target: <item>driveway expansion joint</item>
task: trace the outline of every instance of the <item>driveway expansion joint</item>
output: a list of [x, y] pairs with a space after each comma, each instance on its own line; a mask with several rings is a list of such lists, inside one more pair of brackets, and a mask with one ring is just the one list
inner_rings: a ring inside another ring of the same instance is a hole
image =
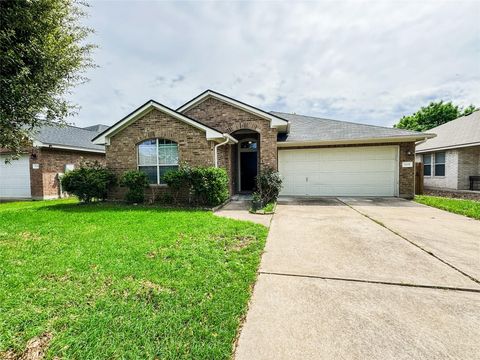
[[345, 202], [338, 198], [337, 199], [338, 201], [345, 205], [359, 214], [363, 216], [381, 226], [409, 243], [414, 246], [453, 269], [461, 274], [466, 277], [478, 284], [480, 284], [480, 280], [479, 280], [446, 261], [441, 258], [430, 251], [424, 248], [413, 241], [404, 236], [390, 228], [381, 222], [360, 211], [349, 204]]
[[414, 284], [393, 282], [381, 281], [358, 279], [352, 278], [332, 277], [316, 275], [307, 275], [290, 273], [276, 272], [263, 271], [259, 271], [258, 274], [263, 275], [283, 276], [288, 277], [294, 277], [327, 280], [348, 282], [363, 283], [382, 285], [394, 286], [409, 287], [417, 288], [432, 289], [452, 291], [456, 291], [469, 292], [480, 293], [480, 289], [467, 288], [449, 287], [445, 286], [425, 285]]

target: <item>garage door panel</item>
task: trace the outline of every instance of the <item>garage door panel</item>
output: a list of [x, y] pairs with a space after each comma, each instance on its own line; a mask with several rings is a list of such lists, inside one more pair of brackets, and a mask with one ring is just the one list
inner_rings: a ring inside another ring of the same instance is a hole
[[398, 163], [397, 156], [398, 146], [377, 146], [375, 147], [360, 147], [313, 149], [279, 150], [279, 170], [284, 180], [283, 185], [282, 195], [333, 196], [396, 196]]
[[6, 155], [0, 155], [0, 198], [30, 198], [31, 196], [29, 164], [29, 156], [22, 156], [16, 160], [12, 160], [7, 165], [5, 162]]

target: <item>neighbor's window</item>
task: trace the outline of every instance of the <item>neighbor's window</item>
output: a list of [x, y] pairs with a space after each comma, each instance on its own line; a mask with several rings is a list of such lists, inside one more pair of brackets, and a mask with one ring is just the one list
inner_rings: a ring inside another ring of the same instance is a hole
[[146, 173], [151, 184], [165, 184], [163, 181], [163, 177], [166, 172], [170, 170], [174, 170], [178, 168], [178, 144], [172, 141], [165, 139], [151, 139], [143, 142], [138, 145], [138, 169]]
[[434, 157], [435, 159], [435, 171], [434, 175], [437, 176], [445, 176], [445, 152], [437, 152]]
[[432, 164], [432, 155], [430, 154], [427, 154], [423, 155], [424, 174], [424, 176], [431, 176]]

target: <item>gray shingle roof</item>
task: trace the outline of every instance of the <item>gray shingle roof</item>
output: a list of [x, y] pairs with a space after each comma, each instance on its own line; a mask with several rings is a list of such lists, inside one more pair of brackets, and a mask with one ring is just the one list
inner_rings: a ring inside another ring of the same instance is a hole
[[94, 137], [98, 135], [98, 131], [92, 131], [87, 129], [71, 126], [64, 126], [60, 127], [54, 126], [43, 126], [38, 129], [34, 135], [34, 139], [46, 145], [72, 147], [87, 150], [105, 151], [105, 147], [101, 145], [94, 145], [91, 141]]
[[109, 128], [110, 126], [102, 124], [98, 124], [94, 125], [82, 128], [84, 129], [97, 132], [97, 133], [101, 133], [102, 132]]
[[469, 115], [461, 117], [427, 131], [437, 135], [437, 137], [430, 139], [416, 147], [416, 152], [423, 152], [438, 149], [472, 146], [480, 144], [480, 111], [478, 110]]
[[332, 141], [366, 139], [396, 137], [417, 137], [422, 138], [424, 134], [419, 132], [407, 130], [377, 126], [321, 118], [301, 115], [278, 112], [271, 112], [275, 115], [290, 121], [290, 133], [285, 136], [279, 136], [279, 142], [326, 141]]

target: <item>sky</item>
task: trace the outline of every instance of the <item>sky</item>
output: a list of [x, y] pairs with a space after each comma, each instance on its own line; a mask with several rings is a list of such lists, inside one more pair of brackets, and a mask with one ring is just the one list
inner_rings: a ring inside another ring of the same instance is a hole
[[461, 106], [480, 105], [480, 1], [292, 1], [232, 2], [194, 1], [91, 1], [85, 24], [95, 30], [88, 40], [97, 45], [92, 57], [98, 66], [85, 74], [91, 81], [75, 88], [69, 98], [81, 107], [78, 114], [67, 121], [78, 126], [101, 124], [111, 125], [150, 99], [175, 109], [208, 88], [268, 111], [279, 111], [390, 127], [401, 118], [436, 100], [451, 101]]

